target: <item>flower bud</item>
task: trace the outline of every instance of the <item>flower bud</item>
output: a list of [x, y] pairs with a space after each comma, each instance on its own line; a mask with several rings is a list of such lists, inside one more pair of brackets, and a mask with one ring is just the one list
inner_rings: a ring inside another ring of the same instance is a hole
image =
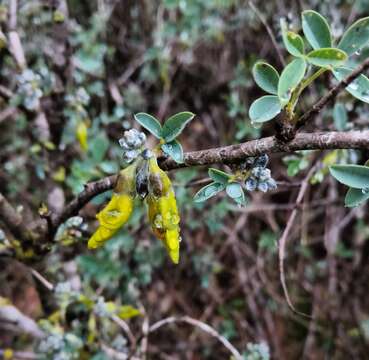
[[266, 154], [264, 154], [262, 155], [257, 158], [256, 158], [255, 162], [255, 166], [261, 167], [265, 168], [268, 163], [269, 159], [268, 155]]

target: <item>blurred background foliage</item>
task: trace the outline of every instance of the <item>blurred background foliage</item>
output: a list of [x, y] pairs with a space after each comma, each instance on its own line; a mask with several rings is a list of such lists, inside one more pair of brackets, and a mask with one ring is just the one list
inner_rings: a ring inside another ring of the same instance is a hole
[[[369, 158], [368, 154], [346, 151], [317, 153], [306, 151], [287, 156], [273, 155], [271, 161], [273, 176], [280, 183], [277, 190], [267, 194], [253, 193], [249, 207], [239, 209], [224, 198], [215, 198], [204, 204], [194, 203], [191, 198], [197, 189], [192, 183], [205, 175], [207, 169], [193, 168], [171, 172], [182, 218], [181, 260], [178, 266], [170, 264], [161, 243], [155, 240], [146, 222], [144, 205], [138, 203], [130, 223], [102, 248], [95, 252], [86, 250], [86, 242], [96, 225], [95, 215], [108, 198], [109, 192], [96, 197], [80, 213], [59, 228], [55, 245], [46, 257], [32, 266], [54, 285], [53, 293], [31, 276], [30, 268], [0, 254], [0, 295], [37, 322], [48, 336], [42, 341], [4, 331], [0, 331], [0, 357], [7, 348], [35, 353], [42, 359], [103, 359], [126, 358], [132, 349], [132, 340], [120, 327], [117, 318], [126, 320], [138, 342], [144, 322], [152, 324], [168, 316], [187, 315], [209, 324], [222, 334], [248, 359], [365, 359], [369, 346], [369, 305], [367, 288], [369, 245], [367, 206], [347, 211], [343, 206], [344, 188], [327, 176], [327, 166], [336, 162], [353, 162]], [[29, 67], [21, 73], [7, 50], [6, 39], [0, 42], [0, 189], [29, 223], [36, 222], [39, 202], [46, 202], [51, 210], [58, 211], [89, 182], [117, 172], [122, 167], [122, 153], [117, 142], [126, 128], [134, 127], [133, 114], [140, 111], [151, 113], [162, 119], [185, 109], [198, 115], [180, 136], [185, 152], [235, 143], [273, 134], [273, 124], [260, 129], [252, 127], [247, 115], [249, 104], [261, 93], [252, 80], [251, 69], [256, 59], [264, 59], [281, 69], [282, 65], [260, 16], [268, 22], [282, 50], [279, 19], [284, 16], [297, 31], [300, 26], [299, 15], [303, 9], [315, 9], [329, 19], [335, 36], [340, 36], [349, 23], [369, 13], [369, 0], [279, 0], [254, 2], [261, 12], [257, 15], [246, 0], [51, 0], [19, 0], [17, 27]], [[194, 328], [181, 324], [167, 326], [150, 335], [146, 351], [148, 359], [227, 359], [230, 355], [217, 341]], [[286, 259], [287, 283], [295, 307], [314, 315], [314, 320], [297, 317], [289, 310], [280, 288], [276, 240], [283, 229], [306, 171], [316, 163], [317, 169], [292, 233]], [[332, 106], [317, 117], [315, 123], [320, 130], [368, 127], [368, 106], [343, 93]], [[322, 82], [311, 88], [303, 99], [303, 107], [308, 108], [324, 91], [333, 79], [326, 75]], [[6, 33], [10, 1], [0, 1], [0, 24], [2, 33]], [[10, 235], [0, 219], [0, 251], [5, 248]], [[353, 61], [359, 62], [369, 54], [365, 48]]]

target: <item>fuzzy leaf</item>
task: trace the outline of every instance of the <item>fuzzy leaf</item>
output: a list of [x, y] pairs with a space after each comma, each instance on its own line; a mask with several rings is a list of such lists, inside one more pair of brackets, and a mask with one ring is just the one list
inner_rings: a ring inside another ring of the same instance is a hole
[[305, 74], [306, 70], [306, 62], [303, 58], [298, 58], [289, 63], [285, 68], [282, 73], [279, 80], [278, 89], [278, 96], [283, 106], [287, 104], [290, 98], [292, 91], [296, 88], [303, 78]]
[[179, 141], [175, 140], [173, 140], [172, 142], [166, 143], [161, 146], [162, 151], [169, 156], [173, 158], [175, 162], [179, 163], [183, 163], [183, 150], [181, 145]]
[[304, 34], [313, 49], [327, 48], [331, 47], [332, 43], [331, 34], [329, 26], [327, 20], [321, 15], [317, 12], [312, 10], [307, 10], [302, 13], [302, 26]]
[[162, 128], [160, 123], [156, 118], [149, 114], [145, 113], [141, 112], [143, 113], [138, 113], [134, 115], [135, 120], [143, 127], [146, 129], [157, 138], [161, 138], [161, 136]]
[[369, 199], [369, 192], [363, 192], [362, 189], [349, 188], [348, 192], [346, 193], [345, 200], [345, 206], [348, 207], [354, 207], [358, 206], [364, 202], [365, 201]]
[[347, 54], [341, 50], [333, 48], [323, 48], [314, 50], [307, 54], [307, 61], [315, 66], [331, 68], [332, 67], [337, 67], [341, 65], [345, 62], [347, 58]]
[[369, 167], [365, 166], [357, 165], [333, 165], [329, 168], [332, 176], [338, 181], [347, 186], [357, 189], [369, 189]]
[[189, 112], [181, 112], [172, 116], [166, 120], [163, 126], [162, 132], [161, 135], [163, 139], [167, 142], [169, 142], [175, 139], [183, 130], [188, 123], [193, 119], [195, 115], [193, 113]]
[[257, 62], [253, 67], [252, 71], [254, 79], [256, 83], [260, 88], [269, 93], [276, 95], [278, 91], [278, 87], [279, 75], [277, 71], [274, 67], [269, 64], [265, 62]]
[[360, 19], [350, 26], [347, 30], [343, 35], [337, 47], [344, 51], [349, 55], [350, 55], [359, 50], [366, 45], [369, 41], [369, 16], [364, 18]]
[[213, 168], [209, 168], [208, 173], [209, 177], [215, 182], [225, 184], [227, 184], [229, 180], [231, 177], [232, 176], [220, 170]]
[[285, 20], [281, 18], [281, 25], [283, 42], [285, 47], [290, 54], [297, 57], [302, 56], [304, 53], [304, 42], [301, 36], [292, 31], [288, 31], [287, 24]]
[[281, 112], [281, 105], [278, 97], [274, 95], [266, 95], [254, 101], [250, 107], [249, 112], [249, 117], [253, 123], [260, 123], [268, 121], [272, 119]]
[[225, 188], [224, 184], [218, 183], [212, 183], [202, 188], [194, 195], [193, 200], [195, 202], [202, 202], [214, 196], [225, 189]]
[[[361, 74], [352, 82], [344, 89], [356, 98], [364, 102], [369, 103], [369, 79], [365, 75]], [[334, 76], [340, 81], [349, 75], [352, 71], [351, 69], [344, 67], [340, 67], [333, 70]]]
[[246, 205], [246, 199], [242, 187], [239, 183], [235, 182], [234, 182], [227, 184], [226, 191], [227, 195], [233, 199], [237, 204], [244, 206]]

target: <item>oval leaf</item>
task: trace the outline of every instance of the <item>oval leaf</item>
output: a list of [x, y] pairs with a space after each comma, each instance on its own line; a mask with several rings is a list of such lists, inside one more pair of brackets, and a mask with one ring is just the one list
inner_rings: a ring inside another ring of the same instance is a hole
[[229, 197], [234, 198], [240, 198], [238, 197], [242, 196], [243, 190], [240, 184], [236, 182], [231, 182], [233, 183], [228, 184], [226, 188], [226, 192]]
[[175, 139], [183, 130], [188, 123], [193, 119], [195, 115], [193, 113], [189, 112], [181, 112], [172, 116], [168, 119], [165, 122], [163, 126], [162, 132], [161, 134], [163, 139], [167, 142], [169, 142]]
[[302, 26], [304, 34], [313, 49], [327, 48], [331, 47], [332, 43], [331, 34], [329, 26], [327, 20], [321, 15], [317, 12], [312, 10], [307, 10], [302, 13]]
[[212, 183], [202, 188], [194, 195], [193, 200], [195, 202], [202, 202], [214, 196], [225, 189], [224, 185], [220, 183]]
[[364, 202], [365, 201], [369, 199], [369, 192], [364, 192], [360, 189], [350, 188], [346, 194], [345, 199], [345, 206], [348, 207], [354, 207], [358, 206]]
[[369, 188], [369, 167], [365, 166], [357, 165], [333, 165], [329, 168], [332, 176], [337, 180], [343, 184], [351, 187], [357, 189], [365, 189]]
[[246, 200], [242, 186], [238, 183], [234, 182], [227, 185], [226, 190], [227, 195], [233, 199], [237, 204], [244, 206], [246, 205]]
[[287, 65], [283, 71], [279, 80], [278, 89], [278, 96], [283, 106], [287, 104], [290, 98], [292, 92], [297, 86], [303, 78], [305, 74], [306, 70], [306, 60], [302, 59], [296, 59]]
[[289, 53], [294, 56], [298, 57], [303, 55], [304, 53], [304, 42], [301, 36], [292, 31], [288, 31], [287, 24], [285, 20], [286, 19], [281, 19], [281, 24], [282, 36], [284, 45]]
[[268, 121], [272, 119], [281, 112], [281, 105], [278, 97], [274, 95], [266, 95], [254, 101], [250, 107], [249, 112], [249, 116], [252, 122], [256, 123], [260, 123]]
[[269, 64], [265, 62], [258, 62], [253, 66], [252, 73], [255, 81], [258, 86], [265, 91], [272, 94], [277, 94], [278, 88], [279, 75], [277, 71], [274, 67]]
[[161, 146], [162, 151], [169, 156], [172, 157], [175, 162], [179, 163], [183, 163], [183, 150], [181, 145], [177, 140], [173, 140], [172, 142], [166, 143]]
[[227, 184], [229, 180], [231, 177], [232, 176], [220, 170], [213, 168], [209, 168], [208, 172], [209, 176], [213, 181], [218, 183]]
[[364, 18], [360, 19], [350, 26], [344, 34], [341, 39], [337, 47], [344, 51], [349, 55], [350, 55], [359, 50], [369, 42], [369, 16]]
[[345, 62], [347, 58], [347, 54], [341, 50], [332, 48], [322, 48], [320, 49], [314, 50], [307, 54], [307, 58], [308, 62], [316, 66], [329, 68], [333, 67], [337, 67], [341, 65]]
[[157, 138], [161, 138], [161, 136], [162, 128], [160, 123], [156, 118], [149, 114], [145, 113], [141, 112], [143, 113], [138, 113], [134, 115], [135, 120], [143, 127], [146, 129]]
[[[352, 82], [345, 89], [352, 95], [356, 98], [364, 102], [369, 103], [369, 79], [365, 75], [361, 74]], [[352, 71], [350, 68], [341, 67], [334, 70], [333, 71], [334, 76], [340, 81], [349, 75]]]

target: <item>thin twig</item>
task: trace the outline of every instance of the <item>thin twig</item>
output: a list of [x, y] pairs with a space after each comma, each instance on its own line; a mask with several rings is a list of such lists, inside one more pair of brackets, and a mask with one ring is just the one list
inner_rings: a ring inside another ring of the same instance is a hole
[[48, 290], [53, 291], [54, 289], [54, 285], [45, 278], [37, 271], [35, 269], [31, 269], [31, 272], [33, 276], [45, 286]]
[[116, 315], [112, 315], [111, 318], [125, 333], [128, 337], [130, 341], [132, 347], [135, 348], [136, 344], [136, 340], [130, 328], [127, 323]]
[[220, 334], [213, 328], [207, 324], [201, 321], [192, 318], [188, 316], [184, 316], [182, 317], [169, 317], [159, 321], [151, 325], [148, 332], [151, 333], [158, 330], [160, 328], [165, 325], [183, 322], [189, 324], [198, 328], [207, 333], [215, 338], [224, 345], [224, 347], [228, 349], [235, 358], [237, 360], [242, 360], [243, 358], [239, 352], [225, 337]]
[[249, 5], [255, 13], [266, 29], [269, 36], [278, 55], [278, 57], [283, 67], [285, 66], [285, 61], [283, 57], [275, 37], [272, 30], [268, 24], [264, 17], [252, 1], [249, 1]]
[[291, 310], [297, 314], [310, 318], [310, 315], [301, 312], [296, 309], [292, 303], [288, 291], [286, 283], [284, 267], [285, 250], [288, 237], [296, 218], [298, 211], [298, 207], [301, 206], [305, 193], [308, 187], [309, 181], [312, 175], [316, 171], [317, 164], [312, 167], [303, 181], [296, 200], [296, 206], [292, 212], [287, 222], [287, 224], [278, 242], [279, 264], [280, 275], [280, 279], [286, 300]]
[[345, 88], [351, 83], [366, 70], [369, 69], [369, 57], [361, 64], [355, 68], [355, 70], [342, 80], [336, 85], [330, 89], [328, 93], [324, 96], [306, 112], [298, 119], [297, 123], [297, 127], [300, 128], [305, 125], [308, 120], [320, 113], [321, 110], [341, 92]]

